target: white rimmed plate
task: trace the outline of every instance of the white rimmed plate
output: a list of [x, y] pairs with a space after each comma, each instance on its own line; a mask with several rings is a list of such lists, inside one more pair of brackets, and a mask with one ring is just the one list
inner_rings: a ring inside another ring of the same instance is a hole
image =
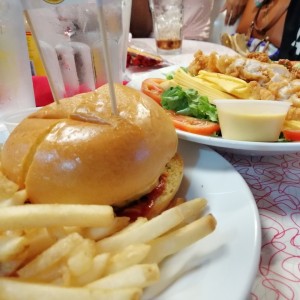
[[[181, 277], [170, 286], [161, 294], [155, 297], [156, 300], [168, 300], [197, 299], [213, 300], [217, 299], [228, 300], [239, 300], [244, 299], [248, 296], [256, 274], [260, 255], [261, 241], [261, 231], [258, 210], [251, 191], [241, 176], [224, 158], [208, 147], [180, 140], [178, 152], [182, 155], [185, 164], [183, 182], [177, 195], [189, 199], [197, 197], [205, 197], [208, 201], [208, 208], [205, 213], [212, 213], [218, 222], [215, 232], [175, 256], [176, 265], [181, 262], [181, 258], [186, 259], [190, 249], [199, 253], [203, 254], [203, 260], [197, 268]], [[0, 139], [0, 143], [4, 143], [4, 139]], [[209, 249], [215, 249], [212, 253]], [[207, 251], [210, 255], [204, 255]]]
[[[206, 213], [212, 212], [218, 222], [216, 231], [193, 246], [200, 252], [208, 248], [215, 247], [215, 243], [222, 243], [221, 247], [203, 259], [203, 263], [194, 270], [184, 275], [160, 295], [155, 297], [156, 300], [168, 300], [197, 299], [214, 300], [218, 299], [227, 300], [240, 300], [248, 297], [256, 274], [259, 260], [261, 243], [261, 230], [257, 206], [248, 186], [240, 175], [225, 159], [210, 148], [181, 140], [179, 144], [179, 152], [183, 157], [185, 165], [183, 182], [178, 195], [191, 199], [202, 196], [208, 200], [209, 207]], [[179, 264], [181, 260], [173, 259]]]
[[[241, 154], [252, 155], [273, 155], [291, 153], [300, 152], [300, 142], [253, 142], [239, 141], [229, 140], [217, 137], [203, 136], [186, 132], [181, 130], [177, 130], [178, 135], [180, 139], [181, 139], [210, 146], [218, 150]], [[136, 77], [128, 83], [128, 85], [139, 90], [143, 81], [148, 78], [165, 78], [165, 75], [179, 68], [181, 66], [171, 66], [148, 72], [138, 77]]]

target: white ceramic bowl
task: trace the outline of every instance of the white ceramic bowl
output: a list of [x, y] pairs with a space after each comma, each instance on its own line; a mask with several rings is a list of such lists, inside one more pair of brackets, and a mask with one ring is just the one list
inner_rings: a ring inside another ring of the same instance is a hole
[[273, 142], [278, 140], [285, 118], [291, 103], [283, 101], [259, 100], [233, 100], [222, 99], [218, 100], [214, 100], [214, 104], [216, 105], [218, 113], [222, 136], [225, 139], [244, 141], [267, 142]]
[[38, 110], [40, 108], [35, 107], [31, 107], [31, 108], [24, 109], [3, 114], [1, 117], [1, 120], [4, 124], [9, 132], [12, 132], [17, 125], [25, 118], [32, 113]]

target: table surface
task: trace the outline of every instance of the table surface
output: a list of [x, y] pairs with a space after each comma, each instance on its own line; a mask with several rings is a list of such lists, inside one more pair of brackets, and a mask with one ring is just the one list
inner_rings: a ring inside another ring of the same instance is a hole
[[[262, 238], [261, 255], [258, 271], [248, 299], [257, 299], [261, 300], [266, 299], [300, 299], [300, 194], [300, 152], [282, 155], [266, 156], [250, 156], [218, 151], [225, 159], [229, 161], [245, 180], [250, 188], [256, 201], [259, 212], [261, 223]], [[166, 55], [162, 57], [171, 63], [186, 66], [192, 61], [194, 53], [200, 49], [205, 53], [216, 51], [220, 54], [233, 54], [232, 50], [219, 45], [197, 41], [183, 41], [182, 55]], [[139, 46], [145, 46], [147, 50], [151, 50], [155, 52], [155, 43], [153, 39], [136, 39], [132, 42]], [[135, 69], [131, 74], [133, 79], [141, 74]], [[144, 73], [150, 70], [143, 69], [140, 72]]]
[[[255, 198], [260, 215], [262, 236], [261, 256], [256, 278], [249, 294], [249, 299], [290, 299], [300, 299], [300, 194], [300, 153], [291, 153], [283, 155], [267, 156], [250, 156], [218, 151], [221, 155], [233, 165], [237, 172], [239, 172], [249, 186]], [[223, 53], [230, 52], [231, 50], [219, 45], [209, 43], [192, 41], [184, 41], [182, 54], [177, 56], [164, 56], [170, 63], [187, 65], [191, 61], [196, 50], [200, 49], [207, 53], [213, 50]], [[155, 51], [155, 44], [153, 39], [134, 39], [133, 42], [140, 46], [147, 47], [147, 50]], [[127, 75], [132, 78], [146, 72], [150, 69], [137, 70], [136, 68], [129, 70]], [[0, 140], [4, 140], [8, 135], [4, 126], [0, 122]]]

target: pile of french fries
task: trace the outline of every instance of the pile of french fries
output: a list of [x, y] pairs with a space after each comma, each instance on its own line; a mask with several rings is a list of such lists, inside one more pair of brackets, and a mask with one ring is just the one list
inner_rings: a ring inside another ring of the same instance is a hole
[[27, 299], [34, 300], [56, 300], [70, 299], [74, 300], [129, 299], [141, 299], [144, 289], [158, 281], [160, 274], [160, 263], [166, 258], [211, 233], [216, 228], [216, 219], [210, 214], [203, 214], [208, 201], [199, 198], [184, 202], [169, 209], [151, 220], [141, 217], [131, 223], [128, 217], [115, 217], [112, 207], [98, 205], [26, 204], [27, 196], [25, 190], [18, 191], [17, 187], [0, 174], [0, 299], [11, 300]]

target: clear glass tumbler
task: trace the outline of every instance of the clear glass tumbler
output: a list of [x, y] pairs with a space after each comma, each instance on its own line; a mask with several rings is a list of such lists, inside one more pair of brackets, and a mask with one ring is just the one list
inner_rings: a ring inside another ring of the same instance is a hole
[[124, 66], [126, 62], [126, 57], [124, 52], [127, 48], [129, 26], [131, 9], [126, 9], [131, 6], [131, 0], [102, 0], [101, 4], [106, 32], [104, 37], [101, 34], [99, 18], [100, 16], [98, 6], [95, 0], [67, 0], [53, 4], [46, 3], [44, 0], [22, 0], [25, 8], [25, 13], [40, 51], [43, 62], [54, 98], [58, 100], [62, 98], [85, 92], [91, 91], [108, 82], [108, 77], [106, 71], [105, 53], [103, 46], [103, 37], [106, 38], [108, 48], [112, 77], [113, 82], [122, 83], [124, 75]]
[[149, 0], [150, 8], [152, 13], [154, 29], [154, 35], [156, 42], [157, 50], [158, 54], [177, 54], [181, 53], [182, 43], [182, 37], [183, 15], [183, 0]]

